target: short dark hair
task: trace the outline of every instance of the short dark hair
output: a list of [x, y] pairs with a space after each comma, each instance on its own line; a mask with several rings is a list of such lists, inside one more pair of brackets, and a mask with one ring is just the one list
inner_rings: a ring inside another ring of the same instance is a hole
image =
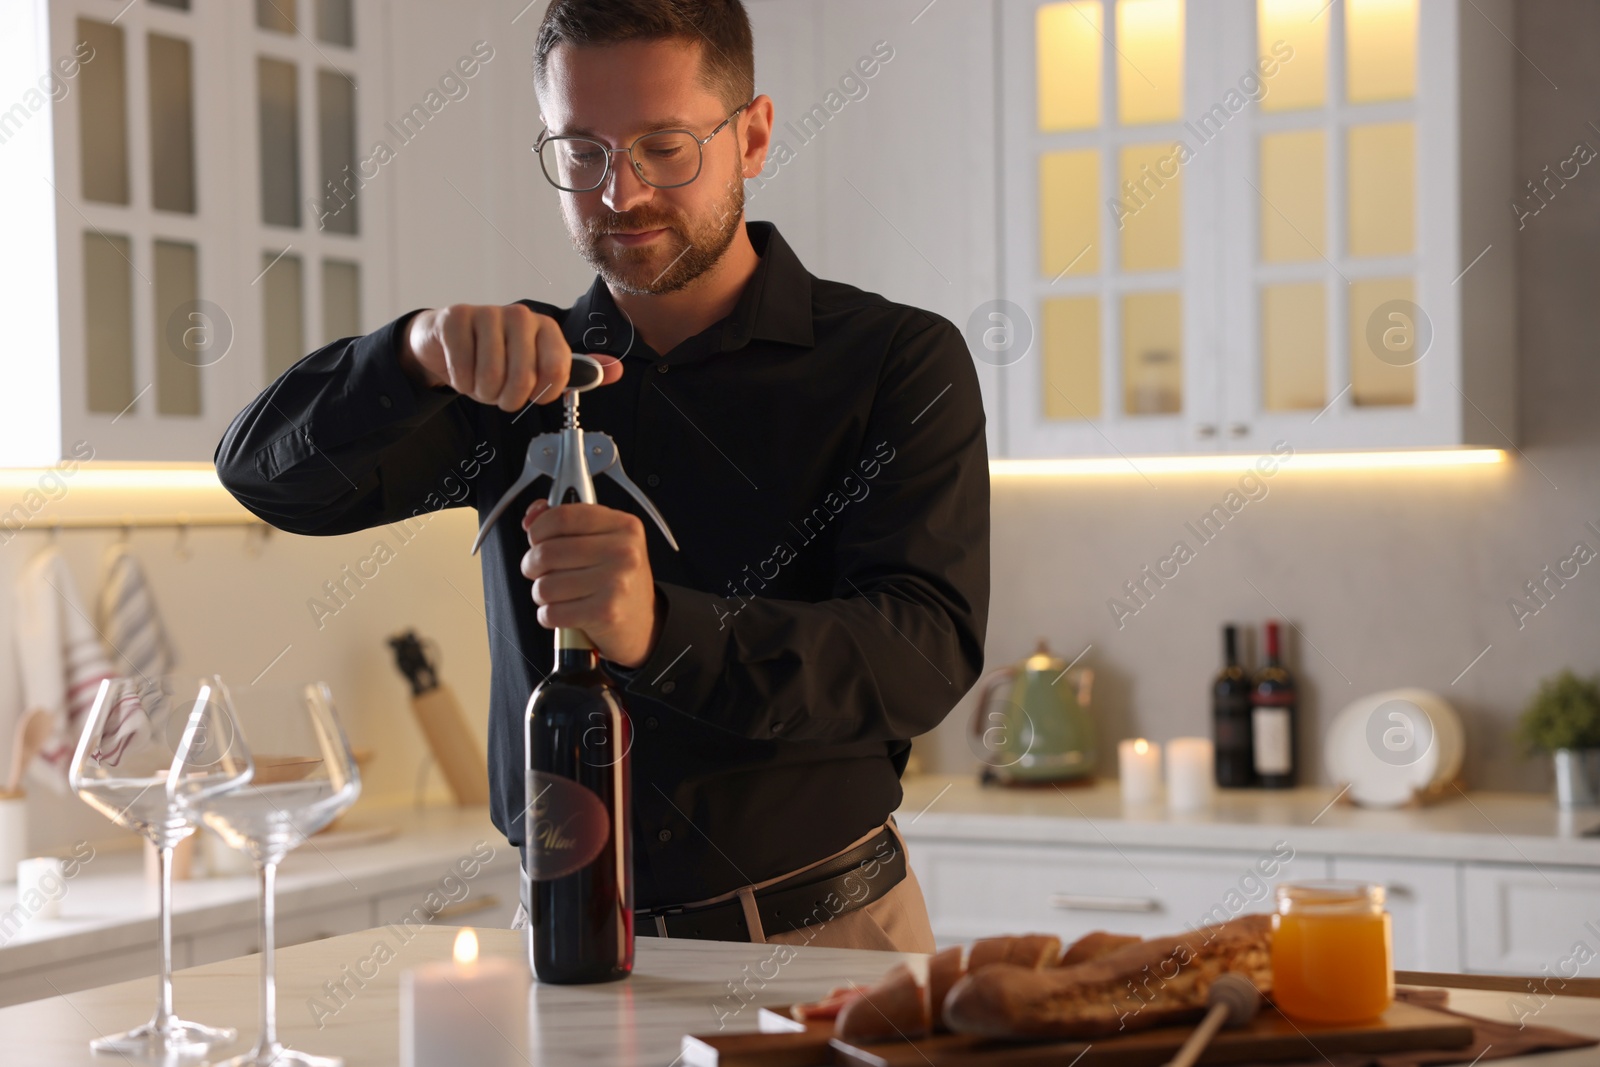
[[741, 0], [552, 0], [540, 25], [534, 51], [535, 84], [541, 88], [546, 84], [548, 57], [556, 45], [601, 46], [635, 40], [681, 40], [700, 44], [702, 84], [731, 110], [754, 98], [753, 37], [748, 15]]

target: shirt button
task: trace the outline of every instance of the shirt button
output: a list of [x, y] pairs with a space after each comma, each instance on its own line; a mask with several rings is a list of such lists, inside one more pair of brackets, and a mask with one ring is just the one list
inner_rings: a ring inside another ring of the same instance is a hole
[[664, 693], [672, 693], [675, 689], [675, 682], [670, 680], [663, 683], [660, 690]]
[[645, 719], [645, 725], [647, 729], [656, 729], [658, 725], [658, 719], [654, 716], [650, 716]]
[[662, 374], [667, 373], [669, 364], [662, 362], [657, 364], [657, 371]]
[[646, 478], [647, 485], [654, 488], [660, 484], [660, 476], [654, 473], [650, 473]]
[[672, 836], [672, 831], [669, 829], [660, 829], [657, 835], [659, 841], [665, 843], [671, 840]]
[[379, 406], [385, 409], [391, 409], [393, 403], [390, 397], [386, 394], [380, 394], [378, 398]]
[[772, 724], [771, 729], [773, 733], [778, 733], [782, 731], [785, 725], [782, 721], [777, 721]]

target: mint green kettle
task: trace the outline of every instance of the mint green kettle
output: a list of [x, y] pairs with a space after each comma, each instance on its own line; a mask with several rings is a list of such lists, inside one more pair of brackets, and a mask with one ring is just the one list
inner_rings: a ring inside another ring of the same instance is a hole
[[1095, 769], [1095, 731], [1089, 708], [1094, 674], [1088, 667], [1069, 672], [1067, 663], [1050, 653], [1043, 638], [1034, 653], [1021, 662], [997, 669], [981, 682], [969, 743], [982, 762], [981, 780], [1012, 784], [1070, 780], [1088, 777]]

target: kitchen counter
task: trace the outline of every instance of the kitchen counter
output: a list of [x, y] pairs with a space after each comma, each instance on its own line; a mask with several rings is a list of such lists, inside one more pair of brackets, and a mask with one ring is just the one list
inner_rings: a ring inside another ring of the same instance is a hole
[[910, 776], [903, 781], [904, 799], [895, 817], [916, 858], [916, 838], [963, 839], [987, 842], [1079, 844], [1095, 846], [1218, 849], [1263, 853], [1290, 835], [1296, 851], [1402, 859], [1600, 867], [1600, 837], [1583, 837], [1583, 832], [1600, 826], [1600, 810], [1561, 813], [1547, 794], [1458, 791], [1437, 803], [1423, 808], [1379, 810], [1334, 803], [1336, 789], [1311, 787], [1283, 791], [1221, 790], [1211, 811], [1171, 813], [1162, 805], [1124, 809], [1115, 779], [1076, 786], [1008, 787], [980, 786], [974, 776], [927, 775]]
[[[467, 921], [506, 926], [517, 903], [518, 853], [490, 823], [486, 809], [379, 807], [352, 810], [336, 829], [314, 837], [287, 857], [276, 880], [280, 945], [401, 921]], [[36, 997], [103, 984], [109, 979], [155, 973], [158, 903], [154, 885], [145, 879], [143, 850], [130, 839], [96, 843], [93, 855], [67, 883], [57, 919], [29, 917], [18, 908], [16, 884], [0, 885], [0, 1005]], [[224, 959], [257, 950], [258, 882], [253, 873], [175, 881], [173, 925], [175, 967]], [[462, 860], [473, 876], [462, 877]]]
[[[533, 986], [529, 997], [530, 1023], [526, 1034], [506, 1034], [530, 1062], [546, 1067], [580, 1063], [584, 1067], [667, 1067], [677, 1061], [683, 1034], [717, 1032], [719, 1016], [728, 1031], [755, 1030], [757, 1007], [816, 997], [844, 981], [873, 982], [903, 954], [810, 947], [800, 948], [772, 977], [775, 946], [642, 938], [637, 941], [636, 969], [627, 981], [585, 986]], [[375, 929], [281, 950], [278, 955], [280, 1035], [286, 1043], [309, 1052], [342, 1055], [348, 1067], [391, 1066], [398, 1061], [398, 983], [401, 972], [424, 962], [448, 959], [456, 931], [432, 926], [417, 933], [319, 1029], [309, 1005], [346, 964], [369, 957], [379, 941], [395, 946], [392, 930]], [[89, 1053], [88, 1039], [145, 1021], [154, 1002], [154, 981], [142, 979], [0, 1010], [0, 1049], [26, 1050], [29, 1067], [104, 1064], [107, 1059]], [[186, 1018], [240, 1029], [239, 1043], [212, 1055], [218, 1059], [248, 1046], [257, 1033], [257, 959], [246, 956], [182, 971], [175, 976], [175, 1006]], [[1600, 1000], [1555, 996], [1538, 1012], [1537, 1023], [1600, 1037]], [[1510, 1021], [1510, 997], [1501, 991], [1451, 990], [1449, 1003], [1457, 1010]], [[1593, 1048], [1495, 1061], [1508, 1067], [1577, 1067], [1594, 1063]], [[504, 929], [479, 932], [482, 954], [524, 960], [522, 935]], [[749, 989], [740, 1000], [732, 991]]]

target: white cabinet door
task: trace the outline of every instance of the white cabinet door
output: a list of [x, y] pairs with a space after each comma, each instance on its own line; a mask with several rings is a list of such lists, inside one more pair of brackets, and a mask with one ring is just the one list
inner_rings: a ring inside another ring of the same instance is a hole
[[1461, 925], [1457, 891], [1458, 865], [1452, 864], [1337, 857], [1333, 859], [1333, 877], [1383, 885], [1386, 889], [1387, 909], [1391, 916], [1394, 962], [1396, 969], [1456, 972], [1461, 970]]
[[1467, 971], [1538, 975], [1547, 973], [1557, 977], [1594, 976], [1600, 972], [1600, 872], [1554, 867], [1473, 865], [1463, 870], [1463, 915], [1465, 935], [1465, 963]]
[[1296, 856], [1287, 843], [1263, 854], [1054, 846], [1018, 846], [917, 840], [908, 854], [928, 903], [932, 927], [941, 942], [1034, 931], [1053, 933], [1069, 941], [1097, 929], [1147, 936], [1170, 934], [1247, 913], [1271, 910], [1271, 885], [1289, 878], [1318, 878], [1327, 876], [1328, 860], [1320, 855]]

